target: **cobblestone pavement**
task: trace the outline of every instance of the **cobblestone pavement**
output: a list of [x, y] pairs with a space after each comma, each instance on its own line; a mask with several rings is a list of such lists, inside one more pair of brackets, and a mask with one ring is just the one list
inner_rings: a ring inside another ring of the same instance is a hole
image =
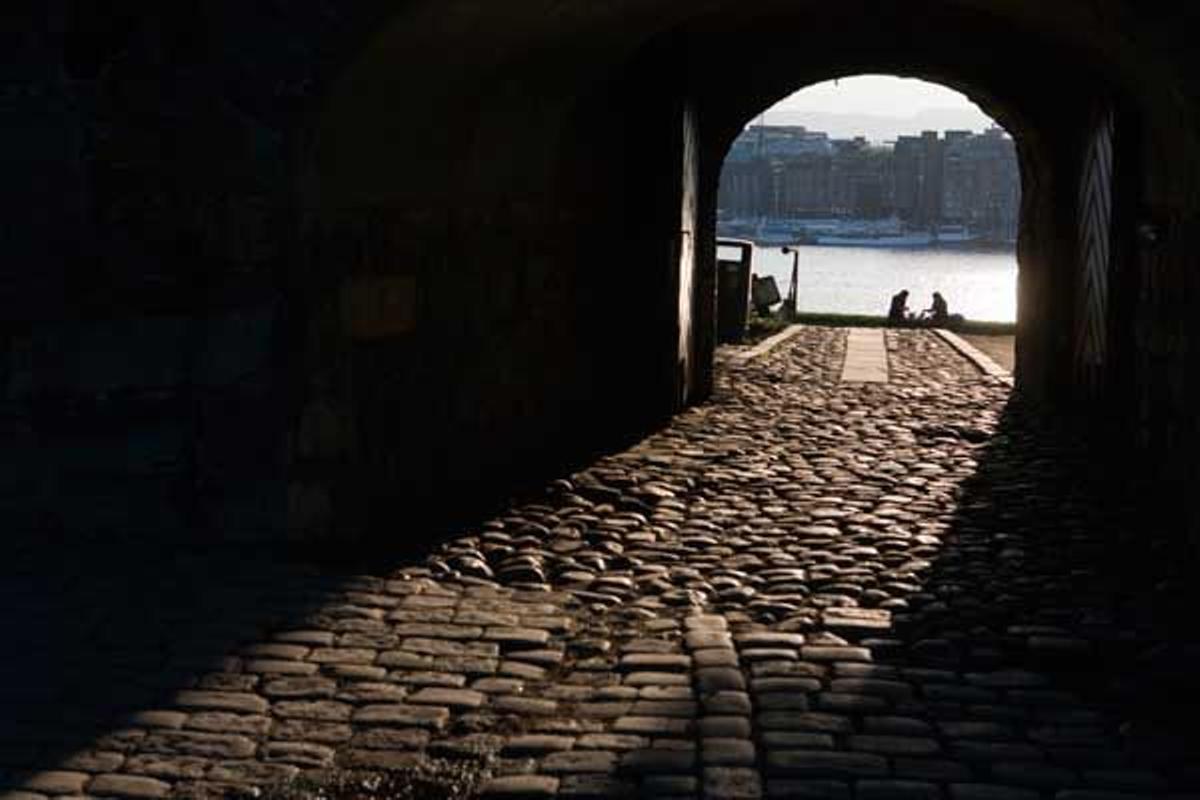
[[846, 331], [813, 327], [748, 365], [724, 366], [715, 398], [631, 449], [605, 458], [432, 551], [427, 560], [378, 575], [340, 575], [213, 554], [131, 553], [107, 542], [29, 554], [0, 567], [7, 649], [0, 698], [0, 783], [21, 796], [214, 797], [328, 768], [397, 769], [435, 758], [479, 762], [478, 791], [489, 797], [942, 798], [949, 800], [1091, 800], [1200, 795], [1200, 749], [1187, 724], [1195, 719], [1197, 647], [1181, 567], [1126, 493], [1102, 492], [1078, 433], [1036, 415], [926, 331], [887, 331], [891, 383], [866, 386], [839, 384]]

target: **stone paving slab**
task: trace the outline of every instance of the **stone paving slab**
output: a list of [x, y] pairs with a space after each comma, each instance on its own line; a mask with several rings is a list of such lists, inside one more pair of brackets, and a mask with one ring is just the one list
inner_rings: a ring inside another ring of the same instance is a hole
[[892, 381], [842, 383], [850, 336], [842, 329], [800, 326], [785, 343], [739, 366], [723, 360], [715, 397], [632, 448], [604, 457], [431, 548], [425, 558], [358, 573], [222, 551], [185, 552], [113, 539], [39, 547], [0, 561], [1, 632], [10, 647], [0, 665], [0, 790], [17, 796], [220, 797], [342, 769], [411, 772], [450, 764], [462, 797], [583, 797], [1105, 798], [1194, 796], [1200, 787], [1192, 698], [1200, 652], [1188, 569], [1131, 494], [1104, 490], [1103, 473], [1071, 430], [1053, 426], [927, 330], [880, 330]]
[[845, 383], [885, 383], [889, 380], [888, 363], [888, 356], [884, 338], [884, 330], [876, 328], [850, 328], [848, 334], [848, 339], [841, 381]]
[[725, 357], [737, 363], [744, 363], [762, 356], [786, 342], [804, 330], [805, 326], [796, 324], [789, 326], [783, 330], [768, 337], [750, 347], [726, 347]]

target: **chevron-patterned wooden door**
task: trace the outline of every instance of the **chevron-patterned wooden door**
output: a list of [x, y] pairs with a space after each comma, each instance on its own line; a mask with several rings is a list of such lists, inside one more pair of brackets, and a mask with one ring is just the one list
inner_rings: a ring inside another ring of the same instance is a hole
[[1112, 261], [1112, 135], [1114, 131], [1114, 115], [1109, 108], [1098, 114], [1087, 147], [1079, 197], [1079, 234], [1080, 278], [1075, 310], [1075, 383], [1088, 396], [1096, 396], [1100, 389], [1100, 379], [1108, 353], [1109, 277]]
[[1112, 260], [1113, 164], [1114, 114], [1109, 108], [1097, 115], [1086, 153], [1079, 195], [1079, 231], [1080, 277], [1076, 298], [1075, 349], [1077, 385], [1085, 395], [1094, 396], [1100, 392], [1103, 369], [1108, 355], [1108, 336], [1109, 277]]

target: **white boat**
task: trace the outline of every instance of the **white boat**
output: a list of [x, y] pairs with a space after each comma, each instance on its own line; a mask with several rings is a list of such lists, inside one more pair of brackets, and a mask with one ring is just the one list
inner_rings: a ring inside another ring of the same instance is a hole
[[757, 229], [750, 238], [757, 244], [764, 246], [783, 246], [797, 244], [800, 238], [792, 226], [777, 222], [763, 222]]
[[771, 233], [767, 234], [759, 233], [753, 236], [752, 239], [757, 245], [769, 247], [795, 245], [800, 241], [795, 234], [781, 233]]
[[858, 247], [892, 247], [896, 248], [911, 247], [928, 247], [935, 243], [935, 237], [929, 233], [909, 233], [905, 234], [855, 235], [827, 235], [815, 237], [815, 244], [823, 246]]
[[943, 225], [936, 228], [936, 241], [940, 244], [960, 244], [974, 242], [977, 238], [964, 225]]

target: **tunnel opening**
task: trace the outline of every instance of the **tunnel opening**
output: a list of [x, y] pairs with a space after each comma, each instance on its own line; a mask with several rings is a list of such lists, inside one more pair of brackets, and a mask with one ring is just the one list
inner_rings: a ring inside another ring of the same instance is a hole
[[[563, 51], [529, 50], [527, 56], [495, 64], [488, 80], [473, 83], [452, 70], [445, 84], [424, 84], [396, 68], [411, 28], [381, 35], [346, 68], [300, 143], [303, 251], [310, 264], [296, 288], [311, 359], [294, 411], [300, 418], [337, 409], [344, 441], [307, 449], [314, 470], [298, 470], [292, 496], [330, 518], [339, 496], [360, 498], [362, 525], [371, 525], [395, 504], [393, 484], [437, 507], [449, 495], [484, 496], [518, 472], [531, 483], [662, 427], [672, 415], [712, 394], [716, 332], [718, 215], [721, 167], [739, 134], [764, 109], [803, 86], [841, 75], [882, 74], [918, 78], [963, 91], [1016, 140], [1021, 184], [1014, 375], [1023, 392], [1049, 400], [1075, 389], [1074, 363], [1080, 350], [1078, 314], [1091, 313], [1077, 282], [1080, 149], [1089, 114], [1110, 95], [1111, 84], [1087, 57], [965, 9], [939, 15], [937, 37], [905, 15], [890, 13], [880, 26], [858, 32], [849, 9], [804, 19], [806, 41], [840, 44], [800, 48], [784, 32], [798, 24], [797, 12], [766, 5], [650, 24], [639, 37], [626, 28], [605, 29], [612, 50], [549, 73], [539, 67]], [[401, 86], [424, 111], [414, 119], [395, 112], [388, 100]], [[1031, 42], [1021, 59], [1006, 58], [1009, 40]], [[342, 477], [320, 477], [338, 459], [348, 463]], [[492, 58], [470, 50], [462, 59]]]
[[[6, 369], [36, 428], [79, 414], [108, 453], [119, 451], [113, 418], [171, 452], [137, 451], [137, 469], [167, 471], [153, 504], [163, 510], [137, 524], [209, 531], [231, 516], [258, 527], [340, 536], [420, 502], [444, 510], [446, 497], [486, 495], [516, 472], [535, 482], [653, 430], [711, 393], [718, 175], [731, 143], [757, 113], [796, 88], [836, 75], [895, 74], [941, 82], [973, 97], [1018, 138], [1023, 176], [1016, 380], [1029, 395], [1106, 415], [1114, 443], [1185, 485], [1194, 478], [1187, 310], [1193, 289], [1194, 110], [1181, 49], [1149, 47], [1119, 31], [1141, 29], [1149, 41], [1173, 42], [1171, 15], [1112, 7], [1084, 19], [1027, 4], [927, 0], [908, 10], [857, 0], [830, 9], [779, 0], [586, 11], [572, 3], [542, 18], [531, 4], [505, 15], [464, 4], [453, 14], [418, 0], [400, 10], [373, 3], [368, 11], [266, 8], [248, 18], [191, 3], [166, 12], [124, 2], [111, 19], [72, 2], [26, 28], [19, 51], [11, 113], [44, 121], [22, 128], [27, 153], [12, 163], [36, 176], [48, 203], [15, 203], [4, 241], [54, 268], [7, 279]], [[13, 479], [53, 517], [92, 526], [99, 515], [67, 513], [44, 498], [90, 478], [63, 450], [72, 439], [54, 432], [28, 437], [30, 452], [56, 454]], [[244, 58], [235, 51], [258, 39], [295, 43]], [[105, 455], [104, 474], [127, 474], [132, 462]], [[58, 138], [33, 133], [56, 119]]]
[[[12, 3], [17, 57], [4, 71], [7, 267], [0, 279], [0, 424], [6, 435], [0, 502], [6, 513], [3, 639], [22, 643], [0, 689], [0, 788], [59, 795], [216, 796], [334, 767], [400, 769], [430, 755], [499, 756], [491, 796], [1071, 797], [1190, 796], [1200, 785], [1195, 756], [1197, 459], [1200, 152], [1195, 11], [1147, 2], [683, 0], [409, 0], [404, 3], [121, 3], [114, 17], [75, 3]], [[830, 368], [842, 343], [819, 329], [754, 363], [754, 377], [721, 385], [714, 363], [718, 175], [729, 146], [753, 116], [793, 89], [831, 74], [904, 73], [967, 89], [1018, 134], [1023, 162], [1016, 403], [1006, 388], [980, 381], [974, 396], [942, 391], [910, 347], [911, 385], [843, 390]], [[363, 564], [284, 564], [311, 541]], [[485, 502], [499, 508], [446, 530], [440, 522]]]
[[[1017, 142], [963, 95], [940, 85], [890, 76], [844, 76], [804, 87], [766, 110], [736, 136], [722, 164], [717, 204], [718, 342], [742, 341], [729, 294], [740, 300], [749, 284], [747, 337], [754, 341], [796, 321], [874, 325], [885, 321], [890, 299], [903, 288], [907, 308], [892, 324], [922, 325], [957, 328], [1012, 370], [1018, 264], [1015, 252], [1021, 203], [1021, 174]], [[750, 242], [753, 276], [732, 278], [741, 242], [721, 247], [730, 238]], [[917, 121], [918, 114], [945, 120], [940, 131]], [[900, 97], [926, 106], [901, 105]]]
[[[921, 130], [918, 136], [896, 136], [890, 155], [892, 163], [920, 159], [920, 165], [906, 166], [907, 175], [876, 169], [874, 191], [865, 191], [852, 199], [844, 176], [839, 208], [827, 199], [825, 216], [835, 220], [792, 224], [791, 231], [812, 242], [840, 245], [847, 240], [846, 232], [859, 235], [869, 245], [888, 233], [899, 243], [910, 244], [920, 235], [935, 243], [940, 239], [969, 238], [969, 228], [991, 228], [982, 238], [1005, 241], [1015, 248], [1009, 269], [1016, 273], [1015, 286], [1003, 288], [1003, 267], [988, 286], [965, 290], [967, 316], [1015, 324], [1016, 332], [1040, 326], [1038, 309], [1019, 310], [1028, 305], [1029, 287], [1054, 270], [1042, 245], [1062, 234], [1053, 232], [1064, 220], [1053, 221], [1036, 209], [1048, 210], [1054, 203], [1042, 186], [1051, 182], [1047, 169], [1049, 156], [1045, 139], [1029, 110], [986, 87], [987, 82], [968, 76], [955, 64], [936, 66], [893, 65], [888, 69], [829, 69], [808, 61], [803, 80], [790, 85], [772, 72], [771, 91], [761, 93], [756, 107], [741, 102], [738, 125], [727, 128], [721, 141], [720, 175], [730, 177], [728, 188], [717, 179], [714, 231], [738, 230], [721, 202], [743, 211], [756, 176], [770, 194], [758, 202], [779, 212], [804, 206], [797, 193], [808, 189], [810, 205], [813, 186], [812, 167], [804, 177], [787, 175], [787, 166], [762, 169], [768, 158], [747, 166], [730, 168], [729, 160], [737, 161], [740, 148], [743, 161], [746, 146], [756, 147], [753, 119], [802, 87], [874, 73], [917, 80], [959, 93], [970, 101], [992, 123], [975, 141], [1011, 149], [1008, 155], [1008, 195], [1002, 202], [993, 196], [990, 208], [966, 208], [964, 203], [979, 190], [963, 186], [963, 162], [970, 159], [971, 135], [950, 130], [944, 134]], [[888, 312], [889, 299], [906, 283], [903, 274], [876, 275], [876, 282], [886, 281], [885, 285], [874, 290], [873, 304], [843, 309], [874, 317]], [[848, 141], [837, 143], [841, 152], [851, 151], [862, 162], [888, 154], [868, 141], [847, 136]], [[1017, 376], [1034, 371], [1020, 365], [1021, 359], [1002, 344], [994, 350]], [[915, 315], [931, 304], [925, 299], [938, 290], [940, 303], [946, 296], [932, 284], [912, 293]], [[1002, 301], [1000, 307], [979, 302], [989, 294], [1009, 295], [1011, 305]], [[844, 220], [856, 211], [864, 221], [857, 232]], [[914, 195], [913, 199], [903, 204], [896, 200], [898, 185], [901, 193]], [[1035, 361], [1037, 348], [1026, 345], [1027, 361]], [[950, 172], [950, 183], [959, 185], [947, 195], [945, 173]], [[953, 263], [956, 259], [944, 250], [937, 257]], [[776, 68], [781, 55], [775, 54], [766, 58]], [[881, 64], [876, 53], [863, 66]], [[1026, 382], [1036, 391], [1040, 381], [1035, 377]], [[806, 252], [801, 247], [792, 257], [798, 261]], [[996, 333], [996, 329], [985, 325], [979, 332]], [[776, 224], [768, 236], [788, 226]], [[1072, 256], [1064, 251], [1058, 257], [1064, 261]], [[949, 280], [948, 270], [944, 270], [940, 281]], [[881, 222], [889, 211], [894, 219]], [[837, 189], [826, 188], [825, 192], [831, 196]], [[867, 254], [877, 258], [878, 250]], [[798, 173], [806, 167], [791, 168]], [[984, 339], [981, 344], [996, 345]]]
[[[890, 73], [938, 82], [966, 92], [1018, 139], [1023, 184], [1015, 373], [1023, 391], [1046, 399], [1105, 394], [1125, 431], [1146, 450], [1173, 449], [1175, 423], [1144, 424], [1150, 406], [1178, 409], [1180, 395], [1170, 380], [1152, 384], [1140, 378], [1158, 367], [1130, 330], [1164, 325], [1136, 296], [1157, 292], [1145, 278], [1174, 248], [1163, 236], [1183, 228], [1159, 200], [1158, 186], [1174, 185], [1171, 170], [1141, 175], [1142, 152], [1166, 135], [1149, 128], [1134, 61], [1107, 59], [1102, 45], [1057, 24], [1030, 24], [1021, 13], [932, 2], [913, 14], [860, 1], [814, 14], [809, 6], [768, 1], [687, 8], [668, 5], [611, 18], [597, 12], [542, 20], [521, 11], [521, 24], [487, 13], [450, 16], [417, 2], [403, 10], [353, 15], [303, 14], [288, 22], [300, 38], [328, 28], [327, 51], [299, 47], [258, 68], [261, 76], [287, 97], [277, 97], [247, 78], [255, 70], [235, 58], [219, 80], [199, 84], [192, 131], [222, 131], [204, 136], [168, 136], [114, 100], [153, 96], [123, 65], [154, 63], [154, 53], [168, 49], [186, 63], [169, 80], [182, 87], [199, 74], [190, 64], [227, 40], [199, 33], [244, 23], [195, 9], [136, 24], [100, 24], [89, 17], [65, 29], [67, 76], [100, 99], [105, 120], [81, 185], [128, 166], [125, 151], [151, 179], [113, 187], [115, 200], [95, 191], [96, 261], [107, 267], [131, 263], [122, 236], [137, 241], [138, 314], [172, 346], [146, 360], [181, 361], [163, 372], [185, 385], [183, 438], [213, 435], [205, 446], [184, 448], [179, 493], [184, 527], [219, 528], [226, 514], [245, 516], [250, 474], [270, 474], [271, 501], [263, 504], [263, 523], [303, 537], [351, 538], [367, 528], [386, 530], [427, 506], [432, 516], [456, 507], [458, 498], [504, 495], [501, 485], [532, 484], [661, 427], [681, 410], [710, 396], [713, 385], [719, 175], [730, 146], [758, 112], [800, 87], [834, 76]], [[1078, 232], [1088, 137], [1108, 107], [1112, 145], [1112, 236]], [[214, 378], [200, 374], [233, 341], [254, 339], [255, 358], [269, 367], [256, 385], [230, 392], [254, 398], [210, 402], [206, 380], [230, 382], [242, 367], [232, 363]], [[240, 405], [254, 404], [262, 452], [271, 454], [234, 480], [228, 467], [248, 436], [238, 425]], [[1109, 238], [1109, 281], [1079, 269], [1081, 251]], [[68, 394], [91, 380], [51, 365], [35, 383]], [[32, 326], [19, 335], [13, 352], [53, 348]], [[116, 284], [82, 261], [76, 288]], [[226, 171], [158, 168], [163, 153], [183, 164], [220, 163]], [[114, 236], [113, 209], [130, 209], [129, 235]], [[191, 306], [242, 304], [227, 320]], [[153, 214], [166, 202], [172, 225], [158, 225]], [[78, 335], [81, 362], [97, 336]], [[218, 86], [244, 86], [245, 92], [223, 100]], [[1160, 197], [1188, 196], [1183, 183]], [[507, 32], [491, 43], [488, 28]]]

